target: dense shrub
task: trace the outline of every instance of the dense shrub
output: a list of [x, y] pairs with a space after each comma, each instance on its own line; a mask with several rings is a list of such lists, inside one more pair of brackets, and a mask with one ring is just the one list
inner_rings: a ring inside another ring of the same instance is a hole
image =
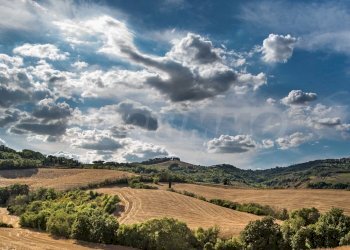
[[214, 247], [215, 250], [241, 250], [243, 249], [243, 245], [242, 244], [238, 239], [234, 238], [226, 240], [218, 239]]
[[[95, 192], [87, 192], [79, 190], [71, 191], [63, 193], [57, 193], [51, 190], [45, 190], [41, 189], [28, 195], [30, 202], [25, 205], [20, 217], [20, 226], [35, 228], [41, 230], [45, 230], [54, 235], [102, 243], [116, 243], [116, 233], [118, 228], [118, 224], [115, 218], [109, 214], [115, 212], [116, 204], [121, 200], [116, 196], [101, 195]], [[13, 203], [12, 208], [17, 208]]]
[[284, 249], [285, 245], [279, 225], [275, 223], [273, 217], [266, 217], [262, 219], [252, 222], [251, 221], [241, 233], [241, 238], [244, 248], [250, 250], [267, 250], [265, 249], [274, 250]]
[[13, 184], [13, 185], [6, 187], [4, 187], [0, 188], [0, 206], [3, 206], [7, 205], [11, 198], [15, 198], [18, 195], [26, 195], [29, 193], [29, 189], [28, 185], [18, 184]]
[[198, 244], [193, 234], [186, 224], [170, 218], [164, 218], [162, 219], [154, 219], [147, 221], [143, 223], [131, 225], [121, 225], [118, 231], [118, 240], [119, 244], [135, 247], [140, 249], [159, 250], [182, 250], [193, 249]]
[[62, 209], [55, 211], [49, 215], [46, 225], [46, 231], [54, 235], [61, 236], [68, 238], [71, 234], [71, 231], [72, 225], [76, 218], [76, 214], [70, 214], [65, 211]]
[[118, 223], [114, 217], [107, 214], [101, 209], [86, 208], [81, 211], [77, 213], [74, 223], [73, 223], [71, 235], [75, 239], [108, 244], [116, 243], [117, 230], [119, 226]]
[[209, 202], [220, 206], [243, 212], [251, 213], [253, 214], [260, 215], [271, 216], [277, 219], [283, 220], [288, 219], [288, 211], [285, 209], [276, 209], [272, 207], [267, 205], [263, 205], [256, 203], [245, 203], [241, 204], [237, 202], [233, 202], [228, 200], [216, 199], [210, 199]]
[[204, 229], [200, 227], [194, 233], [194, 235], [197, 240], [198, 246], [203, 249], [206, 244], [208, 249], [210, 245], [211, 246], [214, 248], [214, 247], [217, 241], [219, 232], [219, 228], [217, 227], [213, 227], [206, 229]]
[[290, 248], [297, 250], [302, 249], [325, 248], [334, 247], [347, 243], [347, 235], [350, 230], [350, 217], [343, 214], [342, 210], [334, 208], [322, 215], [314, 208], [308, 209], [304, 208], [293, 212], [292, 212], [289, 220], [285, 221], [282, 227], [283, 239], [292, 247]]
[[128, 179], [128, 183], [129, 187], [137, 189], [158, 189], [157, 187], [148, 185], [142, 182], [141, 181], [139, 178], [133, 178], [129, 180]]

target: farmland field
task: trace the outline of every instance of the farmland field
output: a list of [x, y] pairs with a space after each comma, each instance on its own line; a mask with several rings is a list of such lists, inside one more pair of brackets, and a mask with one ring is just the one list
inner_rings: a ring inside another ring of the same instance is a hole
[[104, 250], [130, 250], [134, 248], [132, 248], [121, 246], [109, 245], [97, 244], [85, 242], [78, 242], [78, 241], [59, 238], [52, 238], [49, 234], [41, 232], [34, 231], [26, 229], [16, 228], [0, 228], [0, 249], [33, 250], [41, 249], [54, 250], [63, 250], [61, 249], [70, 250], [85, 250], [89, 249]]
[[[182, 191], [185, 190], [205, 197], [208, 199], [223, 199], [241, 203], [253, 202], [257, 203], [281, 208], [285, 208], [289, 210], [311, 207], [315, 207], [324, 213], [333, 207], [342, 208], [346, 214], [350, 215], [350, 191], [340, 190], [333, 190], [299, 189], [239, 189], [201, 185], [176, 183], [172, 186], [176, 190]], [[164, 184], [162, 187], [167, 188]]]
[[201, 200], [172, 192], [161, 190], [134, 189], [123, 187], [98, 188], [95, 191], [102, 193], [117, 195], [120, 197], [124, 206], [124, 211], [118, 216], [118, 221], [123, 224], [129, 224], [141, 222], [154, 218], [171, 217], [184, 222], [192, 229], [200, 227], [206, 228], [217, 225], [220, 227], [222, 236], [226, 237], [231, 236], [236, 236], [242, 231], [249, 221], [260, 219], [255, 215], [244, 213], [221, 207], [212, 204]]
[[89, 169], [54, 169], [36, 168], [34, 169], [10, 170], [0, 170], [0, 186], [8, 186], [16, 183], [27, 184], [33, 188], [43, 187], [50, 188], [54, 188], [58, 190], [64, 190], [77, 187], [85, 186], [91, 183], [98, 183], [108, 179], [109, 180], [113, 180], [121, 178], [125, 178], [134, 174], [125, 172], [113, 170]]
[[65, 249], [75, 249], [79, 250], [92, 249], [119, 250], [128, 250], [133, 248], [126, 247], [106, 245], [100, 244], [96, 244], [85, 242], [79, 242], [74, 240], [70, 240], [61, 238], [52, 238], [49, 234], [32, 230], [25, 229], [19, 228], [19, 219], [17, 216], [9, 215], [6, 208], [0, 208], [0, 221], [10, 224], [15, 228], [0, 228], [0, 249], [14, 249], [18, 250], [31, 249], [58, 249], [56, 250]]

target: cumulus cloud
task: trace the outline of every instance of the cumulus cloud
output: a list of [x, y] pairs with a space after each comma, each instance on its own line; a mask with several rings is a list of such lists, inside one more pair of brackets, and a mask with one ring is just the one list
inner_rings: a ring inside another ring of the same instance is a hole
[[61, 103], [55, 103], [53, 99], [49, 98], [47, 98], [40, 101], [37, 106], [34, 110], [32, 114], [33, 116], [37, 118], [41, 118], [45, 120], [49, 120], [62, 119], [66, 118], [72, 115], [73, 109], [66, 103], [65, 102]]
[[252, 138], [250, 135], [238, 135], [234, 136], [226, 135], [222, 135], [218, 138], [214, 138], [211, 140], [207, 142], [207, 148], [208, 152], [213, 153], [241, 153], [249, 151], [254, 149], [257, 145], [257, 144]]
[[[221, 48], [216, 48], [211, 41], [197, 34], [189, 33], [181, 39], [175, 41], [169, 52], [162, 57], [149, 55], [140, 52], [134, 43], [134, 34], [129, 30], [125, 24], [115, 19], [108, 16], [103, 16], [82, 22], [66, 21], [68, 22], [55, 22], [66, 36], [74, 37], [83, 43], [86, 42], [92, 42], [96, 44], [100, 44], [99, 52], [122, 59], [142, 67], [150, 73], [152, 73], [141, 82], [154, 88], [174, 102], [191, 101], [197, 101], [213, 97], [226, 92], [233, 86], [241, 86], [244, 88], [257, 89], [267, 81], [262, 73], [256, 76], [237, 73], [225, 60], [225, 54], [229, 53]], [[241, 81], [238, 81], [239, 74]], [[95, 39], [100, 36], [100, 40]]]
[[286, 30], [302, 38], [298, 42], [298, 47], [304, 49], [313, 51], [316, 50], [329, 50], [342, 53], [350, 54], [350, 38], [348, 24], [350, 20], [349, 6], [347, 1], [303, 1], [299, 2], [291, 1], [261, 1], [245, 4], [242, 9], [241, 18], [248, 22], [251, 22], [258, 29], [265, 31], [285, 32]]
[[277, 138], [276, 141], [280, 149], [285, 150], [290, 148], [294, 148], [299, 146], [300, 145], [309, 141], [314, 137], [312, 133], [307, 134], [300, 132], [296, 132], [292, 134], [284, 137]]
[[157, 118], [151, 109], [136, 102], [130, 101], [126, 101], [119, 103], [117, 106], [117, 111], [121, 114], [123, 121], [127, 124], [135, 125], [136, 126], [149, 130], [157, 130], [158, 128], [158, 122]]
[[19, 122], [12, 127], [10, 128], [10, 132], [17, 134], [23, 134], [32, 133], [42, 135], [56, 136], [60, 136], [64, 134], [66, 130], [67, 126], [67, 122], [60, 120], [46, 123], [41, 121], [30, 119], [28, 120], [24, 119]]
[[289, 34], [285, 36], [281, 35], [271, 34], [265, 39], [264, 39], [262, 48], [261, 49], [263, 56], [262, 58], [265, 62], [270, 63], [276, 63], [280, 62], [285, 63], [292, 56], [293, 50], [296, 44], [297, 40], [297, 38], [293, 37]]
[[266, 104], [267, 103], [271, 105], [274, 105], [276, 102], [277, 101], [273, 98], [267, 98], [266, 100]]
[[107, 151], [114, 151], [123, 147], [122, 142], [116, 138], [112, 136], [109, 130], [100, 130], [96, 129], [92, 130], [83, 130], [80, 128], [75, 127], [73, 128], [69, 128], [65, 134], [64, 139], [70, 142], [73, 147], [104, 152]]
[[282, 103], [286, 105], [303, 105], [307, 103], [311, 102], [317, 99], [317, 94], [315, 93], [308, 92], [304, 92], [300, 90], [293, 90], [288, 94], [289, 95], [280, 100]]
[[[94, 151], [95, 160], [97, 155], [104, 156], [100, 159], [108, 160], [127, 161], [127, 162], [134, 161], [140, 161], [151, 158], [157, 157], [161, 157], [169, 155], [168, 151], [163, 147], [151, 143], [147, 143], [132, 139], [120, 134], [119, 133], [122, 129], [121, 127], [115, 127], [108, 129], [101, 130], [101, 129], [86, 130], [77, 127], [69, 128], [62, 139], [70, 143], [73, 148], [79, 148]], [[114, 134], [118, 130], [118, 135]]]
[[263, 140], [262, 141], [262, 148], [269, 149], [269, 148], [273, 148], [275, 144], [273, 140], [269, 139], [265, 139]]
[[19, 120], [21, 118], [22, 114], [20, 110], [14, 109], [6, 109], [1, 111], [0, 112], [0, 127], [4, 127]]
[[63, 151], [59, 151], [51, 155], [58, 157], [63, 157], [69, 159], [80, 160], [81, 157], [79, 157], [81, 156], [73, 153]]
[[79, 70], [80, 70], [84, 68], [88, 67], [89, 64], [83, 61], [77, 61], [73, 63], [70, 65], [76, 68]]
[[149, 143], [145, 143], [137, 141], [133, 141], [122, 154], [122, 157], [128, 162], [137, 162], [146, 160], [152, 158], [161, 157], [165, 157], [169, 155], [169, 152], [163, 147]]
[[23, 62], [21, 58], [17, 57], [11, 57], [0, 53], [0, 107], [4, 107], [7, 108], [21, 104], [29, 102], [35, 102], [40, 100], [46, 97], [51, 95], [50, 91], [43, 85], [36, 83], [33, 76], [28, 68], [23, 67]]
[[343, 132], [344, 125], [347, 118], [346, 111], [344, 107], [338, 106], [327, 106], [319, 103], [313, 106], [303, 105], [294, 105], [290, 106], [286, 111], [287, 115], [290, 119], [290, 123], [302, 128], [303, 127], [307, 127], [312, 129], [316, 132], [324, 136], [326, 132], [331, 134], [332, 138], [335, 136], [334, 132], [339, 131]]
[[30, 100], [30, 96], [28, 93], [21, 89], [13, 89], [9, 87], [4, 86], [0, 86], [0, 107], [9, 107], [15, 104], [17, 104], [25, 102]]
[[335, 117], [329, 118], [331, 117], [325, 117], [327, 118], [322, 118], [315, 120], [316, 123], [322, 126], [332, 127], [338, 125], [342, 124], [341, 123], [341, 119], [339, 117]]
[[187, 64], [193, 63], [202, 64], [213, 63], [222, 60], [220, 56], [221, 49], [214, 47], [211, 41], [200, 36], [200, 35], [189, 33], [187, 35], [176, 43], [174, 45], [171, 49], [167, 54], [167, 56], [177, 61], [186, 63]]
[[256, 90], [260, 88], [262, 86], [267, 84], [267, 78], [266, 74], [261, 72], [260, 74], [254, 75], [250, 73], [239, 73], [238, 76], [237, 82], [241, 83], [237, 86], [235, 86], [235, 88], [236, 92], [240, 93], [241, 92], [245, 93], [246, 92], [251, 88], [254, 90]]
[[53, 61], [62, 60], [66, 60], [70, 53], [66, 52], [62, 53], [55, 45], [51, 44], [31, 44], [27, 43], [15, 48], [12, 53], [18, 54], [22, 56], [29, 57], [34, 57], [42, 59], [48, 59]]

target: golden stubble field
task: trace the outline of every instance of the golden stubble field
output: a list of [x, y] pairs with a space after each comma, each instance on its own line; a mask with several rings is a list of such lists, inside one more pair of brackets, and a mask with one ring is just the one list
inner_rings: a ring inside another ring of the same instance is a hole
[[219, 226], [223, 237], [237, 236], [249, 222], [261, 218], [255, 215], [240, 212], [214, 205], [204, 201], [194, 198], [172, 192], [160, 190], [133, 189], [124, 187], [97, 188], [95, 191], [106, 194], [117, 195], [121, 198], [124, 208], [122, 212], [117, 215], [119, 223], [126, 224], [131, 224], [145, 221], [154, 218], [171, 217], [186, 223], [192, 229], [200, 227], [207, 228], [215, 225]]
[[18, 228], [0, 228], [0, 249], [32, 250], [85, 250], [89, 249], [102, 250], [129, 250], [134, 249], [128, 247], [108, 245], [98, 244], [83, 242], [72, 240], [51, 237], [49, 234], [26, 229]]
[[33, 230], [24, 229], [19, 227], [19, 218], [16, 216], [9, 215], [6, 208], [0, 208], [0, 221], [10, 224], [15, 228], [0, 228], [0, 249], [32, 250], [43, 250], [41, 249], [50, 250], [71, 250], [75, 249], [80, 250], [94, 249], [99, 250], [129, 250], [134, 249], [128, 247], [107, 245], [101, 244], [97, 244], [72, 240], [61, 238], [53, 237], [46, 233]]
[[32, 188], [44, 187], [49, 188], [54, 188], [58, 190], [65, 190], [77, 187], [85, 186], [91, 183], [99, 183], [105, 180], [114, 180], [134, 176], [134, 174], [129, 173], [121, 171], [112, 170], [94, 169], [69, 169], [40, 168], [36, 169], [10, 170], [0, 170], [0, 186], [6, 186], [17, 183], [28, 184]]
[[[340, 190], [332, 190], [300, 189], [240, 189], [191, 184], [177, 183], [172, 185], [174, 189], [181, 191], [185, 190], [205, 197], [208, 199], [223, 199], [241, 203], [253, 202], [291, 210], [309, 207], [314, 207], [318, 209], [322, 212], [326, 212], [333, 207], [342, 208], [346, 214], [350, 215], [350, 191]], [[160, 187], [166, 188], [166, 184]]]

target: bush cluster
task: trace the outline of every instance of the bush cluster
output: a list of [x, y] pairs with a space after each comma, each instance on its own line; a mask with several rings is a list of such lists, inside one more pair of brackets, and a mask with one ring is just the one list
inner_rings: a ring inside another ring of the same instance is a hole
[[241, 204], [237, 202], [227, 201], [229, 200], [215, 199], [210, 199], [209, 202], [217, 205], [235, 210], [243, 212], [251, 213], [256, 215], [265, 216], [269, 216], [273, 217], [277, 219], [284, 220], [288, 219], [288, 211], [285, 209], [280, 209], [274, 208], [268, 205], [263, 205], [256, 203], [245, 203]]
[[117, 229], [119, 225], [114, 216], [110, 215], [116, 210], [117, 203], [121, 200], [116, 196], [102, 195], [92, 191], [88, 192], [79, 190], [64, 192], [57, 192], [52, 189], [39, 188], [38, 190], [24, 194], [21, 193], [11, 198], [8, 202], [8, 210], [13, 214], [20, 215], [20, 226], [32, 228], [46, 231], [54, 235], [63, 237], [89, 241], [93, 242], [111, 244], [116, 242]]
[[132, 178], [128, 180], [128, 183], [129, 187], [137, 189], [158, 189], [157, 187], [146, 184], [139, 179], [141, 178], [136, 177], [134, 178]]

